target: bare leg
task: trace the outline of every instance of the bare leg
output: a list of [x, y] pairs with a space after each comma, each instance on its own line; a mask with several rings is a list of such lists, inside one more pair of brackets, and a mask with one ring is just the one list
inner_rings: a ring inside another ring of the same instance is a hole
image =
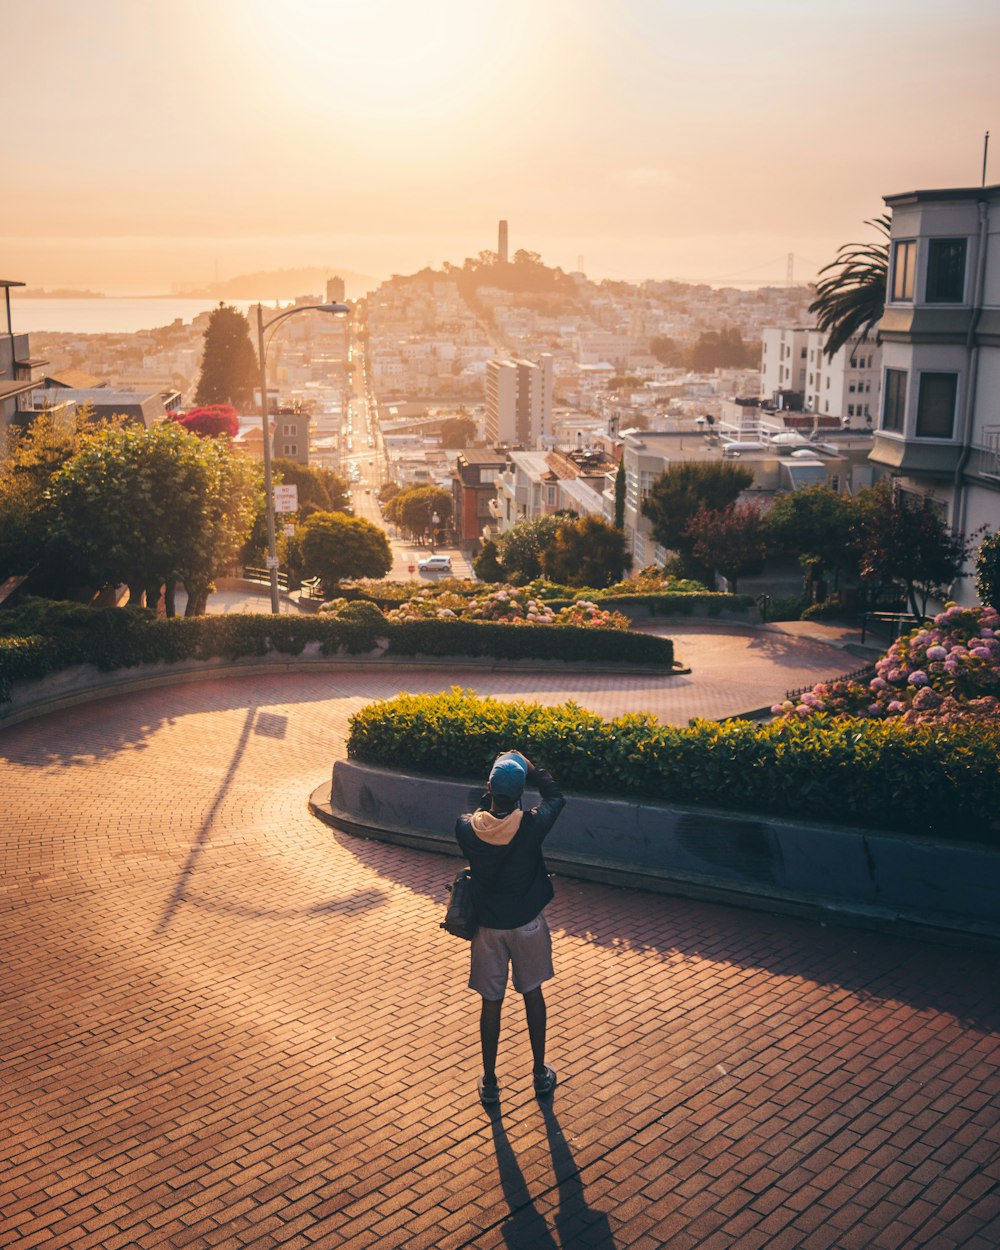
[[541, 987], [537, 987], [523, 995], [535, 1074], [540, 1076], [545, 1070], [546, 1025], [547, 1019], [546, 1007]]
[[480, 1021], [480, 1034], [483, 1062], [484, 1080], [490, 1086], [496, 1082], [495, 1068], [500, 1031], [502, 1000], [490, 1000], [483, 998], [482, 1003]]

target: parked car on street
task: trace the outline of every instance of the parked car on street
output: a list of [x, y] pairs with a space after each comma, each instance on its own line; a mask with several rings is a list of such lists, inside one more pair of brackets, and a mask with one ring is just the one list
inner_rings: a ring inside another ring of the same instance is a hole
[[451, 573], [452, 567], [450, 557], [443, 555], [434, 555], [420, 560], [418, 563], [418, 568], [421, 573], [431, 573], [442, 572]]

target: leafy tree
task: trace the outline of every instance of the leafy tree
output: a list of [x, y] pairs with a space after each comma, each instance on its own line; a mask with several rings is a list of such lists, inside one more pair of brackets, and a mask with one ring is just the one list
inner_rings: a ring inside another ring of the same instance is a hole
[[963, 534], [950, 529], [928, 498], [916, 499], [909, 493], [897, 490], [884, 479], [875, 486], [861, 491], [856, 498], [858, 513], [851, 532], [858, 552], [861, 578], [879, 588], [891, 585], [901, 586], [914, 616], [925, 619], [928, 600], [932, 597], [944, 597], [951, 583], [960, 573], [968, 553], [968, 545]]
[[624, 457], [619, 462], [615, 480], [614, 524], [617, 529], [624, 530], [626, 491], [626, 474]]
[[554, 542], [556, 533], [563, 521], [576, 515], [570, 512], [562, 512], [519, 522], [500, 536], [498, 543], [500, 558], [505, 574], [510, 580], [530, 581], [542, 575], [542, 554]]
[[314, 512], [301, 526], [301, 547], [304, 576], [320, 578], [325, 591], [332, 591], [342, 579], [357, 577], [382, 578], [392, 567], [392, 557], [386, 533], [370, 522], [338, 512]]
[[621, 390], [629, 390], [643, 385], [644, 379], [636, 375], [622, 374], [611, 377], [607, 383], [607, 390], [614, 392]]
[[472, 418], [459, 416], [443, 421], [440, 428], [440, 437], [443, 447], [464, 448], [474, 445], [476, 434], [476, 424]]
[[234, 438], [239, 431], [239, 419], [235, 408], [230, 404], [216, 404], [193, 408], [185, 413], [172, 414], [171, 419], [188, 431], [202, 437], [219, 437]]
[[687, 526], [686, 535], [691, 541], [695, 558], [725, 577], [732, 591], [736, 593], [738, 578], [758, 573], [763, 569], [767, 554], [767, 545], [763, 503], [757, 499], [729, 505], [721, 510], [711, 510], [702, 506]]
[[7, 435], [6, 455], [0, 459], [0, 581], [11, 575], [32, 574], [32, 588], [40, 593], [69, 595], [75, 586], [75, 567], [64, 544], [60, 544], [51, 533], [49, 491], [53, 475], [72, 456], [75, 445], [75, 434], [55, 424], [49, 416], [41, 414], [24, 431], [12, 426]]
[[496, 542], [492, 540], [487, 540], [473, 562], [474, 571], [478, 579], [485, 582], [496, 583], [504, 581], [505, 577], [505, 572], [498, 558], [498, 550]]
[[784, 551], [797, 557], [805, 573], [809, 601], [823, 597], [820, 587], [826, 570], [832, 572], [837, 582], [842, 574], [857, 572], [857, 556], [851, 537], [855, 511], [852, 499], [838, 493], [825, 484], [817, 484], [777, 495], [772, 502], [765, 519], [767, 538], [772, 548]]
[[436, 513], [439, 518], [438, 526], [446, 526], [452, 515], [453, 505], [452, 495], [442, 488], [433, 486], [410, 487], [401, 491], [390, 499], [384, 510], [387, 518], [413, 533], [420, 534], [432, 526], [432, 516]]
[[666, 366], [681, 366], [684, 362], [684, 351], [673, 338], [666, 336], [653, 336], [650, 340], [650, 352], [660, 363]]
[[250, 339], [250, 330], [247, 318], [234, 307], [221, 304], [211, 314], [203, 337], [205, 342], [200, 375], [195, 398], [198, 405], [246, 404], [252, 399], [255, 386], [259, 385], [259, 363]]
[[272, 463], [275, 481], [282, 484], [295, 485], [298, 491], [298, 515], [303, 518], [316, 511], [350, 512], [348, 485], [335, 471], [320, 466], [304, 465], [291, 459], [275, 458]]
[[984, 538], [979, 547], [976, 558], [976, 588], [982, 605], [996, 608], [1000, 603], [1000, 530]]
[[865, 342], [882, 316], [886, 299], [891, 217], [886, 214], [864, 223], [879, 231], [884, 241], [866, 244], [851, 243], [841, 246], [835, 259], [820, 270], [821, 277], [816, 286], [816, 295], [808, 311], [817, 313], [817, 327], [828, 335], [823, 352], [830, 358], [855, 335], [860, 335], [860, 341]]
[[541, 557], [542, 570], [546, 578], [565, 585], [601, 588], [619, 581], [630, 563], [625, 537], [621, 530], [594, 516], [588, 516], [572, 521], [565, 521], [557, 530], [553, 542], [543, 550]]
[[739, 330], [731, 327], [727, 327], [720, 331], [707, 331], [702, 333], [692, 349], [690, 361], [692, 368], [698, 371], [709, 371], [716, 368], [740, 367], [751, 363], [750, 352]]
[[[135, 424], [109, 424], [80, 437], [77, 452], [52, 476], [50, 533], [72, 549], [78, 569], [96, 584], [128, 584], [133, 602], [156, 604], [162, 586], [183, 579], [188, 592], [188, 616], [203, 611], [213, 576], [230, 564], [249, 531], [260, 492], [259, 467], [248, 458], [232, 452], [225, 440], [200, 438], [169, 422], [147, 429]], [[167, 614], [172, 614], [172, 594], [168, 594]]]
[[[661, 546], [677, 552], [685, 563], [692, 564], [694, 556], [694, 543], [687, 533], [687, 527], [702, 506], [718, 512], [734, 502], [753, 482], [752, 470], [728, 461], [714, 462], [696, 462], [692, 461], [671, 466], [657, 478], [641, 504], [642, 514], [651, 520], [653, 537]], [[702, 570], [687, 570], [695, 574]]]

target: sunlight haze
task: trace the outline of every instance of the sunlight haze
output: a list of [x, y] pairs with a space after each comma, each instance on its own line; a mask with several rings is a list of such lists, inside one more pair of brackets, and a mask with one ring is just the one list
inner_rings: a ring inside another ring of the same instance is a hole
[[3, 7], [9, 57], [1, 89], [9, 124], [0, 139], [7, 177], [0, 215], [5, 275], [38, 286], [84, 285], [108, 291], [163, 291], [270, 268], [328, 264], [380, 278], [495, 248], [497, 219], [510, 221], [511, 248], [539, 251], [547, 263], [609, 277], [783, 283], [790, 252], [798, 280], [810, 279], [841, 242], [864, 234], [863, 221], [882, 211], [882, 195], [921, 187], [979, 185], [984, 130], [998, 127], [1000, 8], [983, 0], [950, 3], [838, 0], [701, 0], [699, 4], [649, 0], [514, 0], [504, 6], [457, 0], [200, 0], [35, 0]]

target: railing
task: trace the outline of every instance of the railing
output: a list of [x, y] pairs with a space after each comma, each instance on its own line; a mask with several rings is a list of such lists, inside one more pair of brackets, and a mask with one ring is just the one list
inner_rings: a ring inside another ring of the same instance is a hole
[[[261, 568], [243, 567], [243, 579], [269, 586], [271, 582], [271, 575], [269, 570]], [[277, 575], [277, 581], [279, 589], [288, 592], [288, 582], [287, 575], [279, 571]]]
[[813, 689], [815, 685], [841, 681], [860, 681], [872, 678], [875, 673], [874, 665], [866, 665], [847, 674], [843, 674], [833, 678], [823, 679], [822, 683], [815, 682], [803, 687], [786, 691], [785, 700], [794, 700], [804, 693]]
[[912, 614], [900, 612], [895, 613], [887, 612], [871, 611], [864, 614], [862, 621], [861, 643], [864, 644], [869, 624], [876, 626], [886, 624], [890, 627], [890, 642], [895, 640], [904, 624], [910, 627], [915, 627], [921, 623], [921, 619]]
[[970, 472], [978, 476], [983, 476], [995, 479], [1000, 479], [1000, 427], [988, 427], [982, 432], [983, 443], [973, 446], [968, 468]]
[[321, 600], [324, 598], [321, 580], [318, 576], [311, 579], [304, 579], [301, 583], [300, 595], [312, 600], [316, 599]]

